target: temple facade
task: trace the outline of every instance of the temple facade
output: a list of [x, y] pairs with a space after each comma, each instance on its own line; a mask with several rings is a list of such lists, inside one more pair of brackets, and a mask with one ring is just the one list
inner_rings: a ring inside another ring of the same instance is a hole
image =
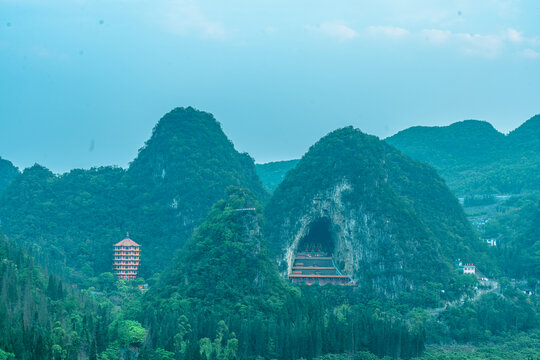
[[305, 283], [309, 285], [315, 284], [324, 285], [331, 283], [333, 284], [355, 286], [355, 284], [349, 276], [341, 274], [335, 265], [332, 256], [331, 256], [324, 252], [301, 252], [297, 253], [293, 264], [291, 273], [288, 276], [290, 281], [294, 283]]
[[128, 280], [132, 280], [137, 277], [140, 263], [140, 248], [141, 246], [129, 238], [129, 233], [127, 233], [126, 238], [114, 245], [114, 250], [113, 265], [115, 274], [119, 279]]

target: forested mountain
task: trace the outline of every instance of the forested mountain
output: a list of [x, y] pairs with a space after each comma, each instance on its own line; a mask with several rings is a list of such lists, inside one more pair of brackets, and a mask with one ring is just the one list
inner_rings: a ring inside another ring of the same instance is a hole
[[[189, 108], [178, 108], [165, 115], [128, 169], [103, 167], [57, 175], [37, 164], [19, 173], [16, 168], [0, 200], [0, 358], [63, 360], [141, 360], [324, 359], [389, 357], [407, 359], [423, 354], [425, 345], [490, 341], [494, 335], [535, 341], [534, 333], [524, 333], [538, 326], [537, 295], [527, 296], [516, 285], [501, 279], [498, 289], [484, 289], [472, 275], [459, 275], [453, 268], [455, 258], [474, 263], [489, 277], [496, 266], [486, 258], [486, 246], [479, 242], [454, 195], [431, 166], [413, 160], [377, 138], [350, 127], [333, 131], [311, 147], [302, 159], [258, 166], [268, 189], [280, 182], [270, 201], [249, 155], [238, 153], [212, 115]], [[334, 256], [338, 267], [356, 280], [359, 287], [290, 285], [280, 274], [286, 274], [291, 260], [302, 241], [321, 241]], [[524, 234], [512, 249], [527, 275], [537, 271], [540, 208], [527, 199], [528, 214], [509, 212], [503, 229], [510, 229], [516, 216]], [[111, 274], [112, 245], [122, 239], [127, 230], [142, 247], [142, 273], [151, 288], [147, 293], [138, 289], [141, 278], [126, 283]], [[536, 139], [528, 135], [535, 122], [508, 136], [532, 149]], [[311, 229], [321, 230], [318, 237], [310, 237]], [[426, 359], [437, 353], [429, 350]]]
[[283, 179], [288, 171], [295, 167], [299, 160], [295, 159], [295, 160], [280, 161], [272, 162], [261, 164], [256, 164], [256, 170], [261, 180], [267, 191], [269, 191], [271, 194]]
[[211, 114], [188, 107], [175, 109], [164, 116], [154, 128], [152, 136], [140, 150], [138, 156], [130, 165], [125, 178], [130, 194], [129, 211], [134, 222], [132, 232], [139, 240], [145, 250], [146, 264], [155, 270], [157, 264], [169, 261], [174, 250], [180, 248], [191, 235], [196, 226], [200, 225], [214, 203], [224, 197], [226, 188], [231, 185], [244, 187], [250, 189], [258, 200], [264, 202], [268, 195], [256, 173], [253, 159], [246, 153], [238, 153], [231, 142], [223, 132], [220, 125]]
[[354, 128], [349, 127], [334, 131], [312, 146], [296, 167], [288, 172], [283, 182], [279, 185], [265, 210], [267, 236], [272, 256], [281, 263], [280, 268], [283, 273], [290, 269], [292, 256], [299, 244], [313, 226], [325, 222], [331, 238], [325, 239], [343, 271], [354, 276], [363, 286], [372, 287], [392, 297], [413, 296], [428, 282], [446, 287], [453, 277], [451, 265], [456, 258], [469, 259], [481, 264], [485, 259], [481, 252], [484, 248], [473, 232], [457, 200], [434, 170], [429, 166], [415, 161], [373, 136], [366, 135]]
[[67, 271], [71, 280], [81, 284], [89, 278], [112, 269], [112, 245], [120, 240], [127, 230], [142, 247], [142, 275], [147, 276], [162, 269], [171, 261], [173, 253], [189, 238], [194, 228], [201, 223], [214, 202], [222, 198], [228, 185], [242, 186], [251, 190], [259, 201], [264, 201], [268, 196], [256, 174], [253, 160], [246, 154], [238, 153], [222, 131], [219, 124], [212, 115], [190, 108], [177, 108], [164, 116], [154, 128], [152, 136], [141, 150], [127, 171], [120, 168], [106, 167], [84, 170], [76, 170], [57, 176], [42, 166], [36, 165], [23, 171], [22, 175], [15, 178], [0, 199], [0, 219], [7, 234], [33, 251], [36, 256], [58, 272]]
[[71, 280], [82, 285], [87, 279], [102, 272], [111, 271], [112, 257], [112, 244], [118, 241], [132, 225], [128, 204], [129, 196], [122, 180], [125, 172], [120, 168], [105, 167], [88, 170], [74, 170], [59, 177], [38, 164], [24, 170], [21, 176], [17, 177], [5, 192], [0, 203], [0, 216], [5, 232], [27, 248], [31, 248], [35, 257], [56, 273], [68, 275]]
[[506, 136], [493, 128], [489, 123], [480, 121], [470, 120], [460, 122], [444, 127], [428, 127], [418, 126], [404, 130], [384, 140], [415, 159], [428, 163], [435, 167], [453, 191], [458, 195], [477, 194], [508, 193], [519, 193], [524, 191], [540, 189], [540, 115], [536, 115]]
[[19, 171], [17, 167], [14, 166], [11, 162], [0, 157], [0, 196], [7, 187], [16, 176], [19, 175]]
[[422, 352], [424, 345], [424, 334], [421, 328], [409, 323], [402, 315], [381, 308], [377, 303], [368, 303], [367, 294], [355, 293], [352, 288], [326, 287], [289, 287], [279, 275], [274, 263], [269, 259], [261, 227], [262, 216], [254, 199], [246, 189], [230, 188], [226, 199], [216, 203], [205, 221], [182, 250], [172, 269], [163, 273], [158, 283], [146, 295], [143, 307], [144, 325], [150, 329], [147, 350], [158, 347], [175, 354], [177, 359], [244, 359], [269, 358], [286, 359], [311, 358], [327, 353], [338, 353], [368, 350], [380, 356], [387, 355], [407, 359]]

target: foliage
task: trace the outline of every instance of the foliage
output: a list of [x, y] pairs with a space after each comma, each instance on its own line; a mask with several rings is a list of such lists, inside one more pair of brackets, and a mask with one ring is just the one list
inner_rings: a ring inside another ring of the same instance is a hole
[[63, 280], [51, 274], [47, 278], [35, 264], [32, 258], [26, 255], [15, 245], [2, 235], [0, 239], [0, 316], [0, 348], [15, 354], [17, 359], [75, 359], [88, 354], [93, 349], [105, 349], [109, 340], [104, 332], [111, 318], [112, 304], [99, 303], [70, 287], [65, 287]]
[[469, 207], [487, 205], [494, 204], [496, 201], [494, 196], [492, 195], [479, 195], [474, 196], [466, 196], [464, 199], [464, 207]]
[[[369, 232], [378, 234], [375, 240], [365, 242], [373, 246], [371, 260], [364, 260], [355, 265], [359, 270], [357, 276], [366, 291], [375, 283], [392, 284], [386, 288], [387, 293], [409, 298], [413, 305], [437, 305], [423, 303], [425, 296], [416, 297], [417, 289], [425, 286], [427, 281], [440, 284], [440, 290], [448, 288], [454, 276], [451, 269], [454, 259], [467, 258], [476, 263], [484, 264], [489, 262], [484, 252], [486, 247], [478, 241], [457, 200], [432, 168], [409, 158], [375, 137], [367, 135], [349, 126], [330, 133], [310, 148], [294, 169], [290, 170], [276, 191], [265, 209], [265, 234], [268, 240], [271, 255], [277, 258], [283, 254], [287, 239], [283, 237], [283, 226], [298, 226], [295, 222], [303, 216], [313, 203], [344, 181], [351, 185], [351, 189], [342, 196], [341, 202], [346, 214], [358, 214], [350, 222], [369, 221]], [[365, 235], [358, 233], [353, 236], [360, 238]], [[404, 279], [410, 286], [402, 284]]]
[[256, 164], [256, 169], [257, 173], [261, 180], [264, 186], [268, 192], [273, 193], [276, 188], [283, 179], [288, 171], [296, 166], [299, 160], [295, 159], [295, 160], [282, 161], [270, 162], [262, 164]]
[[149, 344], [175, 353], [178, 359], [206, 358], [211, 359], [252, 358], [258, 357], [287, 359], [311, 358], [328, 353], [368, 350], [376, 354], [409, 357], [422, 353], [425, 334], [422, 330], [413, 326], [398, 312], [392, 309], [385, 310], [377, 301], [365, 306], [367, 300], [349, 288], [329, 286], [321, 287], [291, 287], [285, 284], [269, 259], [260, 230], [261, 217], [259, 211], [237, 211], [257, 205], [246, 190], [230, 188], [226, 199], [217, 203], [192, 238], [181, 251], [173, 269], [162, 274], [160, 281], [145, 295], [143, 323], [149, 330]]
[[19, 175], [19, 171], [17, 167], [14, 166], [11, 162], [0, 157], [0, 196], [3, 192], [17, 175]]
[[103, 167], [86, 170], [77, 169], [58, 176], [41, 166], [35, 165], [13, 180], [0, 199], [0, 216], [4, 229], [12, 239], [31, 249], [35, 258], [57, 273], [67, 272], [70, 280], [84, 287], [89, 287], [88, 279], [112, 270], [112, 245], [120, 240], [128, 230], [142, 246], [141, 275], [146, 278], [170, 264], [172, 255], [191, 235], [195, 227], [201, 223], [214, 202], [224, 197], [227, 186], [234, 185], [249, 188], [261, 202], [268, 196], [256, 174], [253, 160], [246, 154], [239, 154], [212, 115], [190, 108], [177, 108], [164, 116], [154, 128], [152, 136], [141, 150], [127, 171], [117, 167]]
[[534, 328], [538, 325], [538, 316], [533, 304], [529, 300], [526, 295], [521, 293], [513, 287], [507, 287], [504, 292], [504, 296], [493, 293], [486, 294], [476, 301], [471, 302], [467, 302], [461, 306], [452, 306], [441, 315], [444, 321], [449, 326], [449, 336], [459, 342], [481, 342], [489, 340], [494, 335], [500, 335], [510, 333], [515, 333], [521, 331], [527, 331]]
[[481, 237], [489, 239], [496, 239], [497, 246], [489, 249], [491, 257], [496, 260], [501, 274], [519, 279], [540, 279], [540, 235], [539, 231], [540, 227], [540, 193], [531, 193], [512, 197], [493, 206], [495, 209], [494, 213], [486, 216], [488, 221], [481, 229]]
[[385, 141], [417, 160], [426, 162], [434, 166], [455, 193], [465, 195], [469, 194], [518, 193], [533, 190], [539, 190], [540, 178], [540, 115], [536, 115], [506, 136], [494, 129], [489, 123], [471, 120], [455, 123], [446, 127], [414, 127], [404, 130], [389, 138]]
[[5, 352], [4, 350], [0, 349], [0, 360], [8, 360], [16, 358], [14, 357], [16, 356], [12, 353]]
[[491, 337], [489, 342], [477, 346], [467, 345], [447, 345], [443, 346], [439, 345], [428, 346], [425, 354], [415, 359], [422, 360], [501, 360], [514, 359], [535, 360], [539, 360], [540, 338], [540, 332], [536, 330], [529, 333], [520, 333], [515, 335], [507, 336]]

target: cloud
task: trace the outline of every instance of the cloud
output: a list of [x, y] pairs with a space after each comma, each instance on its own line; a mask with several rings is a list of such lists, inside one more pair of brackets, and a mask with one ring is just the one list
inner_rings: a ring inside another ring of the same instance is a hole
[[452, 34], [452, 32], [447, 30], [431, 29], [425, 29], [420, 32], [421, 37], [422, 37], [429, 42], [437, 44], [440, 44], [445, 42], [451, 38]]
[[223, 39], [227, 37], [227, 29], [221, 22], [211, 19], [203, 13], [203, 12], [193, 1], [185, 0], [170, 0], [165, 2], [163, 7], [159, 14], [157, 20], [165, 29], [174, 34], [185, 36], [192, 34], [197, 34], [206, 38]]
[[272, 26], [266, 26], [264, 30], [266, 34], [274, 34], [278, 32], [278, 29], [276, 27]]
[[354, 39], [358, 35], [355, 30], [340, 22], [326, 22], [316, 26], [308, 26], [306, 29], [318, 32], [326, 36], [334, 38], [340, 41], [345, 41]]
[[393, 38], [400, 38], [410, 34], [411, 33], [407, 30], [403, 28], [390, 26], [371, 26], [367, 28], [367, 33], [372, 36], [381, 36]]
[[524, 57], [532, 59], [540, 59], [540, 52], [537, 51], [529, 48], [526, 49], [521, 52], [521, 53]]
[[448, 30], [432, 29], [425, 29], [420, 31], [419, 35], [422, 40], [432, 44], [446, 44], [451, 47], [452, 46], [462, 53], [473, 56], [494, 57], [502, 53], [508, 43], [515, 44], [526, 43], [534, 45], [536, 40], [524, 37], [520, 31], [510, 28], [505, 31], [495, 34], [454, 33]]
[[502, 49], [503, 42], [500, 36], [492, 35], [487, 35], [464, 33], [455, 33], [453, 36], [460, 50], [467, 55], [471, 55], [487, 57], [494, 57], [498, 55]]
[[523, 41], [523, 38], [522, 33], [517, 31], [517, 30], [511, 28], [507, 29], [507, 39], [514, 43], [519, 43]]
[[34, 55], [40, 58], [50, 60], [61, 60], [59, 61], [67, 60], [69, 59], [69, 55], [65, 53], [59, 52], [46, 47], [42, 45], [37, 45], [32, 48], [31, 51]]

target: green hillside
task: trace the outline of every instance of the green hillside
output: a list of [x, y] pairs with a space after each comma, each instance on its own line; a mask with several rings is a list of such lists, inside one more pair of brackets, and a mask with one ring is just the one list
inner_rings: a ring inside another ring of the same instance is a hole
[[459, 195], [476, 194], [509, 193], [517, 193], [539, 189], [540, 179], [540, 116], [537, 115], [506, 136], [493, 128], [489, 123], [472, 120], [463, 121], [444, 127], [414, 127], [404, 130], [384, 140], [415, 159], [428, 163], [436, 168], [453, 192]]
[[154, 128], [152, 136], [141, 150], [127, 171], [116, 167], [106, 167], [83, 170], [78, 169], [62, 175], [55, 175], [44, 167], [37, 165], [27, 169], [11, 183], [0, 199], [0, 217], [5, 231], [13, 239], [33, 249], [35, 255], [56, 271], [67, 274], [73, 282], [83, 284], [92, 276], [112, 270], [112, 245], [121, 240], [127, 231], [142, 245], [142, 276], [147, 277], [169, 265], [175, 251], [190, 237], [195, 227], [201, 223], [214, 202], [222, 198], [229, 185], [242, 186], [252, 190], [259, 201], [265, 201], [267, 194], [256, 174], [253, 160], [246, 154], [238, 153], [222, 131], [219, 124], [212, 115], [190, 108], [177, 108], [164, 116]]
[[19, 173], [19, 171], [11, 162], [0, 157], [0, 197], [3, 192], [8, 186], [11, 182]]
[[293, 160], [271, 162], [262, 164], [256, 164], [256, 171], [267, 191], [272, 193], [279, 184], [284, 178], [288, 171], [296, 166], [299, 160]]
[[327, 219], [334, 253], [342, 270], [352, 275], [363, 285], [380, 291], [391, 297], [413, 297], [429, 282], [438, 286], [448, 287], [454, 276], [450, 267], [457, 258], [468, 259], [484, 266], [488, 272], [488, 262], [483, 252], [485, 248], [478, 240], [470, 226], [457, 200], [432, 168], [409, 158], [376, 137], [367, 135], [350, 126], [330, 133], [312, 146], [295, 168], [288, 172], [283, 182], [279, 185], [265, 210], [266, 232], [271, 253], [280, 263], [280, 270], [285, 271], [289, 260], [285, 257], [299, 245], [293, 240], [308, 232], [308, 228], [322, 219]]
[[291, 287], [284, 282], [268, 256], [262, 232], [262, 217], [256, 201], [248, 191], [237, 188], [229, 188], [227, 199], [217, 202], [206, 219], [180, 253], [172, 269], [163, 272], [160, 281], [147, 294], [143, 303], [144, 325], [150, 329], [148, 343], [174, 353], [180, 359], [248, 359], [267, 358], [286, 359], [311, 358], [328, 353], [341, 353], [355, 351], [369, 351], [378, 355], [401, 356], [405, 359], [423, 352], [423, 334], [402, 316], [373, 302], [367, 305], [366, 297], [350, 288], [328, 287]]

